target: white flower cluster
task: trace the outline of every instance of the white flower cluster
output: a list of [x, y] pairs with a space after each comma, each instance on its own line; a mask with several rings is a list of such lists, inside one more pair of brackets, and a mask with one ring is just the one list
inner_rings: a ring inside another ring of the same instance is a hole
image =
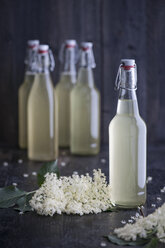
[[156, 228], [156, 234], [160, 241], [165, 243], [165, 203], [153, 213], [149, 215], [146, 217], [139, 217], [134, 224], [126, 224], [124, 227], [115, 229], [114, 232], [118, 237], [123, 239], [127, 241], [131, 240], [135, 241], [137, 238], [138, 237], [145, 238], [147, 237], [147, 233], [155, 228]]
[[111, 207], [110, 196], [110, 186], [107, 184], [105, 175], [104, 175], [99, 168], [98, 170], [93, 170], [93, 179], [88, 174], [79, 176], [79, 175], [74, 174], [70, 177], [63, 177], [57, 178], [56, 174], [52, 173], [46, 175], [45, 181], [42, 186], [38, 189], [32, 198], [30, 202], [31, 207], [36, 210], [38, 214], [43, 215], [48, 215], [52, 216], [56, 213], [59, 214], [63, 213], [72, 214], [77, 214], [81, 215], [85, 214], [94, 213], [96, 214], [106, 210]]

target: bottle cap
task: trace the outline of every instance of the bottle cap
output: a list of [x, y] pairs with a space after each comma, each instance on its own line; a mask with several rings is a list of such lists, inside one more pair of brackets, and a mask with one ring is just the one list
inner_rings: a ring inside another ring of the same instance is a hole
[[93, 51], [92, 46], [93, 48], [93, 43], [91, 42], [83, 42], [81, 43], [80, 62], [80, 66], [94, 68], [96, 67]]
[[93, 47], [93, 43], [91, 42], [82, 42], [81, 45], [82, 50], [86, 51], [87, 50]]
[[67, 40], [65, 41], [66, 47], [67, 48], [71, 48], [75, 47], [77, 43], [76, 44], [76, 40]]
[[135, 66], [135, 60], [133, 59], [121, 59], [121, 65], [122, 63], [121, 67], [124, 67], [125, 70], [129, 70], [130, 68], [134, 68]]
[[49, 46], [44, 44], [45, 45], [39, 45], [39, 48], [38, 53], [42, 54], [43, 53], [47, 53], [49, 50]]
[[32, 48], [38, 47], [39, 43], [39, 40], [28, 40], [27, 43], [29, 48], [34, 49]]
[[[119, 66], [115, 82], [115, 89], [118, 90], [119, 88], [123, 88], [128, 90], [132, 90], [132, 89], [136, 90], [137, 88], [136, 83], [137, 85], [137, 74], [135, 60], [133, 59], [121, 59], [121, 64]], [[134, 70], [131, 69], [134, 68]], [[127, 77], [126, 75], [127, 73]]]

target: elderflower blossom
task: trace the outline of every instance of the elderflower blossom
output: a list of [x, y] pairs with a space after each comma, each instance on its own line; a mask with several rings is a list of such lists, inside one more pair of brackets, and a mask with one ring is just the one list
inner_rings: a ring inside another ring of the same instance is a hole
[[59, 214], [63, 213], [70, 214], [77, 214], [81, 215], [85, 214], [94, 213], [96, 214], [107, 210], [111, 206], [110, 197], [110, 186], [107, 184], [105, 175], [104, 175], [99, 168], [98, 170], [93, 170], [93, 179], [88, 174], [79, 176], [80, 175], [74, 174], [69, 177], [61, 177], [58, 179], [56, 174], [52, 173], [48, 173], [45, 177], [45, 181], [42, 186], [38, 189], [32, 198], [30, 202], [31, 207], [40, 215], [48, 215], [52, 216], [56, 213]]
[[156, 228], [156, 234], [160, 241], [165, 243], [165, 203], [153, 213], [144, 218], [142, 217], [138, 218], [134, 224], [127, 224], [123, 227], [115, 229], [114, 232], [118, 237], [123, 239], [127, 241], [133, 240], [134, 241], [138, 238], [136, 237], [145, 238], [146, 238], [149, 231], [154, 230], [152, 229]]

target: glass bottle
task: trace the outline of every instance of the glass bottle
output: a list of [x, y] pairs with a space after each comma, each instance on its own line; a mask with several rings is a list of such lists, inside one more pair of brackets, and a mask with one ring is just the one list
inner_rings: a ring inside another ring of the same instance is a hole
[[24, 81], [23, 82], [19, 88], [18, 95], [18, 119], [19, 131], [18, 129], [19, 137], [19, 147], [22, 148], [27, 148], [27, 102], [30, 90], [34, 80], [34, 78], [36, 71], [36, 57], [38, 49], [39, 43], [39, 41], [37, 40], [29, 40], [27, 43], [27, 53], [25, 61], [25, 65], [26, 65]]
[[100, 93], [96, 88], [94, 82], [94, 78], [92, 69], [96, 66], [95, 64], [93, 52], [92, 48], [93, 44], [90, 42], [83, 42], [81, 45], [80, 63], [80, 67], [78, 73], [78, 77], [76, 85], [71, 92], [71, 154], [89, 155], [93, 155], [98, 153], [100, 149]]
[[54, 114], [54, 110], [55, 106], [54, 101], [54, 89], [49, 70], [54, 70], [54, 61], [52, 53], [48, 45], [40, 45], [38, 52], [38, 73], [36, 74], [34, 82], [29, 96], [28, 103], [28, 155], [29, 159], [43, 161], [48, 161], [53, 160], [57, 157], [58, 151], [57, 129], [57, 125]]
[[116, 115], [110, 123], [109, 128], [109, 134], [110, 174], [111, 196], [111, 201], [119, 207], [126, 208], [132, 208], [136, 207], [145, 203], [146, 199], [146, 127], [145, 123], [142, 119], [139, 114], [138, 105], [136, 94], [137, 84], [137, 74], [135, 60], [131, 59], [122, 59], [119, 68], [118, 74], [116, 82], [117, 89], [119, 89], [119, 96]]
[[55, 98], [57, 101], [57, 109], [56, 113], [58, 121], [59, 144], [60, 147], [69, 147], [70, 145], [70, 94], [71, 90], [76, 82], [76, 66], [75, 68], [76, 60], [76, 51], [77, 45], [75, 40], [66, 40], [64, 44], [62, 45], [60, 53], [60, 61], [63, 66], [61, 75], [60, 76], [60, 80], [56, 86], [55, 89]]

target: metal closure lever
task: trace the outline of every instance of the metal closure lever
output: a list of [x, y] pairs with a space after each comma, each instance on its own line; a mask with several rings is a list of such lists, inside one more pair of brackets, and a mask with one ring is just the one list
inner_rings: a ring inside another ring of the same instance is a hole
[[55, 60], [51, 49], [49, 49], [49, 53], [50, 65], [50, 71], [53, 71], [55, 67]]
[[120, 73], [121, 75], [120, 71], [122, 64], [120, 64], [118, 70], [115, 82], [115, 87], [113, 88], [117, 91], [118, 89], [119, 91], [121, 79]]

